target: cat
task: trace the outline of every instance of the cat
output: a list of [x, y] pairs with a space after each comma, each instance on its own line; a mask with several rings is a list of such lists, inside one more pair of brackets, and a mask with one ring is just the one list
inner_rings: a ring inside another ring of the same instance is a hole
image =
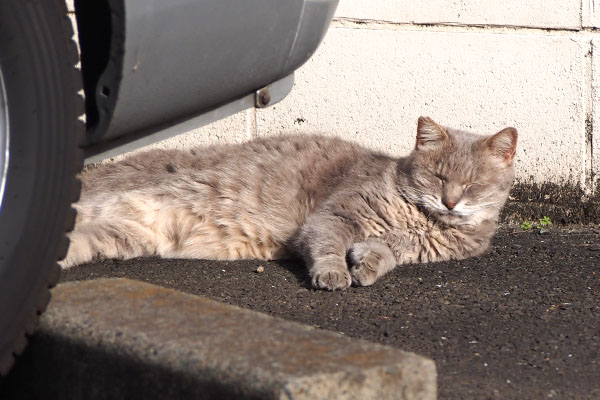
[[398, 264], [442, 261], [480, 255], [487, 250], [514, 178], [513, 162], [517, 143], [517, 130], [509, 127], [491, 136], [482, 136], [441, 126], [428, 117], [419, 117], [415, 148], [407, 157], [395, 158], [338, 138], [314, 135], [296, 135], [261, 138], [242, 144], [216, 146], [186, 150], [152, 150], [131, 156], [121, 161], [88, 168], [81, 175], [82, 195], [75, 207], [78, 212], [75, 228], [69, 235], [71, 243], [67, 256], [60, 264], [64, 268], [102, 258], [126, 259], [143, 256], [229, 260], [240, 259], [279, 259], [300, 255], [306, 264], [314, 288], [331, 290], [370, 285]]

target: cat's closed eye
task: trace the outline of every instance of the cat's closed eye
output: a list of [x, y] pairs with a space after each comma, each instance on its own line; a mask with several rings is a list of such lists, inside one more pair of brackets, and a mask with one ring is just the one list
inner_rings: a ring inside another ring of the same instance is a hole
[[463, 192], [470, 194], [478, 193], [478, 192], [482, 191], [485, 187], [485, 185], [477, 182], [470, 182], [463, 184]]
[[439, 183], [444, 184], [447, 182], [447, 178], [443, 175], [439, 173], [434, 173], [434, 177], [436, 178]]

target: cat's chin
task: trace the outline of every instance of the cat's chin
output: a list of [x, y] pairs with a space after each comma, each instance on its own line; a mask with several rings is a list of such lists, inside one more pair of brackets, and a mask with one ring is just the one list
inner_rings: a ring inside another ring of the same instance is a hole
[[446, 213], [437, 212], [437, 210], [434, 214], [437, 220], [447, 225], [474, 225], [476, 222], [471, 218], [467, 216], [460, 214], [444, 212]]

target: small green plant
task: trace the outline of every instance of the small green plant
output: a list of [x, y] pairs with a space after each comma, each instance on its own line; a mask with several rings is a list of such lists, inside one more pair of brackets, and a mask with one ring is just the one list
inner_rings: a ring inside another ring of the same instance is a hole
[[520, 226], [522, 230], [529, 230], [533, 228], [534, 226], [532, 222], [526, 220], [522, 222]]
[[551, 219], [547, 216], [545, 216], [539, 220], [539, 224], [542, 226], [546, 227], [552, 225]]
[[522, 230], [541, 229], [552, 225], [552, 222], [549, 216], [544, 216], [537, 221], [538, 222], [532, 221], [530, 221], [526, 220], [522, 222], [520, 226]]

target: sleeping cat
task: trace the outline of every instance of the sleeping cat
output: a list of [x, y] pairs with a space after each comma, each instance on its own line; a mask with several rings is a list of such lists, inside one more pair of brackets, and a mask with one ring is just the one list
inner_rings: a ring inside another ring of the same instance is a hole
[[135, 155], [119, 162], [88, 168], [81, 176], [83, 186], [75, 229], [70, 235], [71, 247], [61, 267], [66, 268], [100, 258], [129, 258], [158, 255], [165, 258], [246, 259], [277, 259], [297, 255], [305, 260], [314, 288], [331, 290], [370, 285], [398, 264], [459, 259], [482, 254], [488, 247], [495, 230], [500, 210], [507, 198], [514, 176], [512, 162], [516, 151], [517, 131], [509, 127], [491, 136], [481, 136], [441, 126], [429, 118], [421, 117], [418, 121], [415, 150], [405, 158], [394, 158], [337, 138], [303, 135], [262, 138], [240, 145], [224, 145], [188, 150], [153, 150]]

